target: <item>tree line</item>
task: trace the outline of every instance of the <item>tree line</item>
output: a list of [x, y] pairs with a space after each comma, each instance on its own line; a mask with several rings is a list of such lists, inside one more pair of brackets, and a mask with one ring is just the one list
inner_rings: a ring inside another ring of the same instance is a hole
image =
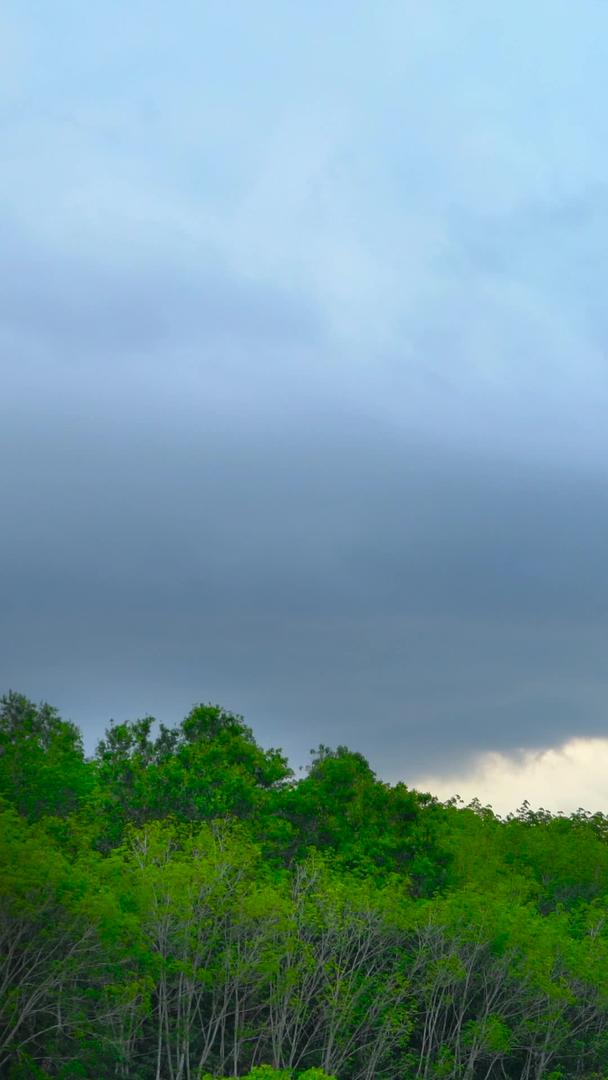
[[242, 718], [217, 706], [198, 705], [176, 727], [157, 726], [152, 718], [111, 725], [92, 758], [86, 759], [79, 730], [53, 708], [12, 692], [0, 698], [0, 1075], [15, 1080], [122, 1077], [131, 1080], [210, 1080], [237, 1076], [257, 1080], [568, 1080], [599, 1080], [608, 1074], [608, 816], [583, 810], [566, 817], [524, 807], [503, 820], [481, 804], [440, 803], [432, 796], [378, 780], [365, 757], [344, 747], [316, 750], [307, 773], [296, 780], [281, 750], [261, 748]]

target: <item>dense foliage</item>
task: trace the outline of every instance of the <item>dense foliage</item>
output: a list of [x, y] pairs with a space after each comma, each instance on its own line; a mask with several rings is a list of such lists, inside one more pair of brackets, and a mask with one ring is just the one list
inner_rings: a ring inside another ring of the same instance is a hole
[[242, 719], [215, 706], [197, 706], [178, 727], [157, 729], [151, 718], [111, 726], [92, 760], [85, 759], [78, 729], [49, 708], [10, 692], [0, 703], [0, 1075], [12, 1078], [128, 1078], [132, 1080], [208, 1080], [245, 1075], [252, 1080], [394, 1080], [528, 1080], [608, 1077], [608, 817], [581, 812], [565, 818], [527, 807], [504, 821], [477, 803], [465, 808], [380, 781], [360, 754], [320, 747], [305, 777], [295, 780], [281, 751], [261, 749]]

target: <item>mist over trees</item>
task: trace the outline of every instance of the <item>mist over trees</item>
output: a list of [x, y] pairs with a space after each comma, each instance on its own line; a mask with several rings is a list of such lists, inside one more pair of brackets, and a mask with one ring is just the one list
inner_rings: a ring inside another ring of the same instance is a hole
[[79, 729], [50, 706], [11, 692], [0, 702], [0, 1075], [9, 1078], [127, 1078], [131, 1080], [197, 1080], [241, 1076], [256, 1080], [415, 1080], [566, 1080], [599, 1080], [608, 1074], [608, 817], [582, 811], [568, 817], [523, 808], [504, 821], [482, 805], [440, 804], [431, 796], [379, 781], [363, 756], [344, 747], [318, 748], [304, 777], [295, 778], [281, 750], [261, 748], [243, 719], [217, 706], [199, 705], [176, 727], [157, 726], [151, 718], [111, 725], [92, 759], [85, 758]]

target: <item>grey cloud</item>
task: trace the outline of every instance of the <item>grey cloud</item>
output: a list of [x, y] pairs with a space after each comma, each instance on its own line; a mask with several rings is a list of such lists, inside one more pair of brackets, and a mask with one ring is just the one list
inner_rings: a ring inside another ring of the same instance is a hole
[[[437, 766], [481, 748], [546, 745], [560, 735], [603, 731], [605, 684], [600, 661], [608, 616], [608, 587], [603, 572], [608, 503], [603, 476], [512, 467], [463, 455], [458, 458], [333, 417], [313, 431], [280, 427], [241, 434], [237, 429], [164, 446], [150, 429], [138, 454], [129, 451], [129, 430], [83, 467], [74, 442], [70, 469], [46, 460], [46, 484], [14, 493], [2, 537], [4, 640], [3, 680], [22, 685], [31, 669], [37, 672], [31, 691], [53, 697], [96, 732], [110, 713], [152, 711], [173, 719], [196, 697], [211, 698], [246, 712], [262, 739], [284, 743], [298, 762], [317, 741], [345, 741], [366, 751], [385, 775]], [[33, 459], [31, 479], [35, 483], [41, 460]]]
[[[60, 257], [53, 275], [37, 267], [31, 248], [13, 243], [6, 313], [21, 336], [20, 364], [7, 368], [2, 429], [4, 525], [0, 534], [2, 637], [0, 683], [52, 699], [86, 727], [90, 746], [109, 716], [151, 712], [173, 721], [197, 698], [210, 698], [245, 712], [263, 741], [283, 744], [299, 763], [310, 744], [343, 741], [363, 749], [383, 774], [395, 778], [446, 765], [479, 749], [544, 745], [568, 734], [602, 732], [605, 700], [602, 649], [608, 615], [608, 588], [603, 571], [608, 502], [602, 468], [547, 465], [501, 453], [502, 446], [455, 446], [417, 433], [411, 404], [402, 405], [400, 423], [383, 423], [375, 407], [383, 383], [354, 367], [350, 386], [314, 309], [277, 289], [210, 274], [209, 314], [178, 261], [147, 266], [139, 279], [80, 256], [79, 273]], [[426, 356], [434, 358], [441, 376], [431, 392], [441, 399], [448, 383], [459, 391], [463, 373], [448, 374], [441, 356], [455, 348], [450, 328], [423, 320]], [[175, 319], [165, 336], [153, 313], [158, 303]], [[207, 278], [193, 268], [195, 284]]]
[[98, 363], [104, 355], [115, 364], [135, 353], [146, 352], [150, 359], [160, 347], [168, 351], [167, 360], [182, 348], [201, 349], [213, 344], [231, 347], [231, 343], [247, 342], [250, 349], [269, 344], [275, 346], [296, 340], [308, 346], [319, 341], [322, 331], [322, 314], [303, 296], [296, 297], [278, 284], [262, 284], [234, 273], [211, 251], [179, 253], [179, 243], [164, 251], [165, 237], [152, 258], [136, 235], [121, 237], [128, 256], [114, 265], [101, 259], [98, 252], [82, 250], [70, 254], [49, 244], [38, 243], [7, 220], [1, 222], [4, 241], [0, 255], [0, 277], [4, 283], [0, 296], [0, 324], [3, 334], [17, 346], [41, 347], [58, 360]]
[[1, 541], [6, 560], [13, 556], [29, 576], [42, 555], [44, 570], [84, 584], [93, 568], [89, 553], [99, 554], [98, 571], [115, 577], [122, 587], [145, 590], [166, 579], [183, 592], [200, 588], [212, 609], [349, 614], [523, 616], [602, 618], [608, 610], [608, 585], [600, 574], [608, 525], [608, 491], [604, 475], [535, 468], [445, 455], [404, 438], [392, 440], [337, 415], [323, 428], [295, 417], [292, 429], [276, 422], [254, 430], [194, 430], [177, 433], [169, 446], [149, 427], [136, 447], [128, 428], [87, 448], [81, 429], [62, 428], [63, 443], [53, 443], [41, 429], [29, 433], [29, 450], [34, 452], [11, 494], [18, 511], [6, 523]]
[[[512, 4], [495, 16], [477, 2], [454, 15], [431, 5], [389, 6], [353, 17], [349, 6], [215, 10], [188, 3], [181, 21], [155, 3], [149, 21], [116, 5], [59, 5], [47, 36], [12, 4], [16, 39], [31, 40], [38, 63], [16, 49], [9, 77], [20, 101], [2, 114], [6, 164], [1, 180], [0, 363], [0, 685], [47, 697], [86, 727], [90, 746], [108, 717], [150, 712], [174, 721], [199, 697], [244, 711], [262, 740], [285, 745], [297, 763], [318, 740], [359, 746], [391, 779], [435, 768], [482, 749], [546, 745], [570, 734], [604, 731], [606, 691], [604, 644], [608, 622], [605, 319], [605, 138], [597, 104], [605, 74], [602, 49], [594, 46], [584, 78], [570, 79], [565, 58], [586, 55], [590, 30], [570, 6]], [[72, 65], [57, 63], [69, 40]], [[116, 41], [116, 14], [126, 23]]]
[[365, 752], [384, 777], [406, 779], [428, 769], [440, 771], [480, 750], [552, 745], [568, 735], [605, 732], [606, 679], [597, 673], [604, 654], [605, 629], [594, 635], [584, 625], [500, 624], [494, 621], [382, 618], [365, 619], [252, 616], [209, 616], [172, 610], [170, 606], [107, 605], [106, 612], [91, 607], [87, 593], [78, 609], [59, 605], [54, 614], [19, 609], [9, 617], [3, 608], [6, 633], [3, 665], [34, 695], [49, 697], [84, 725], [89, 746], [110, 716], [121, 718], [152, 712], [165, 721], [176, 721], [197, 699], [214, 700], [245, 713], [262, 742], [284, 746], [295, 765], [306, 762], [308, 749], [320, 742], [344, 742]]

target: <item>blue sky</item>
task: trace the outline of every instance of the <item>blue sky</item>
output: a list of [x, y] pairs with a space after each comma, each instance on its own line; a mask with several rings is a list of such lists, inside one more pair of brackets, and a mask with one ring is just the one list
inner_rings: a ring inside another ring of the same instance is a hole
[[319, 740], [353, 744], [386, 776], [451, 775], [485, 753], [533, 753], [578, 737], [603, 737], [608, 686], [604, 658], [608, 613], [606, 573], [608, 367], [605, 286], [608, 239], [608, 115], [605, 109], [608, 8], [601, 2], [251, 3], [9, 3], [0, 12], [0, 298], [2, 562], [0, 684], [51, 700], [86, 728], [91, 744], [109, 718], [147, 713], [175, 720], [200, 698], [244, 712], [263, 741], [283, 744], [298, 763]]

